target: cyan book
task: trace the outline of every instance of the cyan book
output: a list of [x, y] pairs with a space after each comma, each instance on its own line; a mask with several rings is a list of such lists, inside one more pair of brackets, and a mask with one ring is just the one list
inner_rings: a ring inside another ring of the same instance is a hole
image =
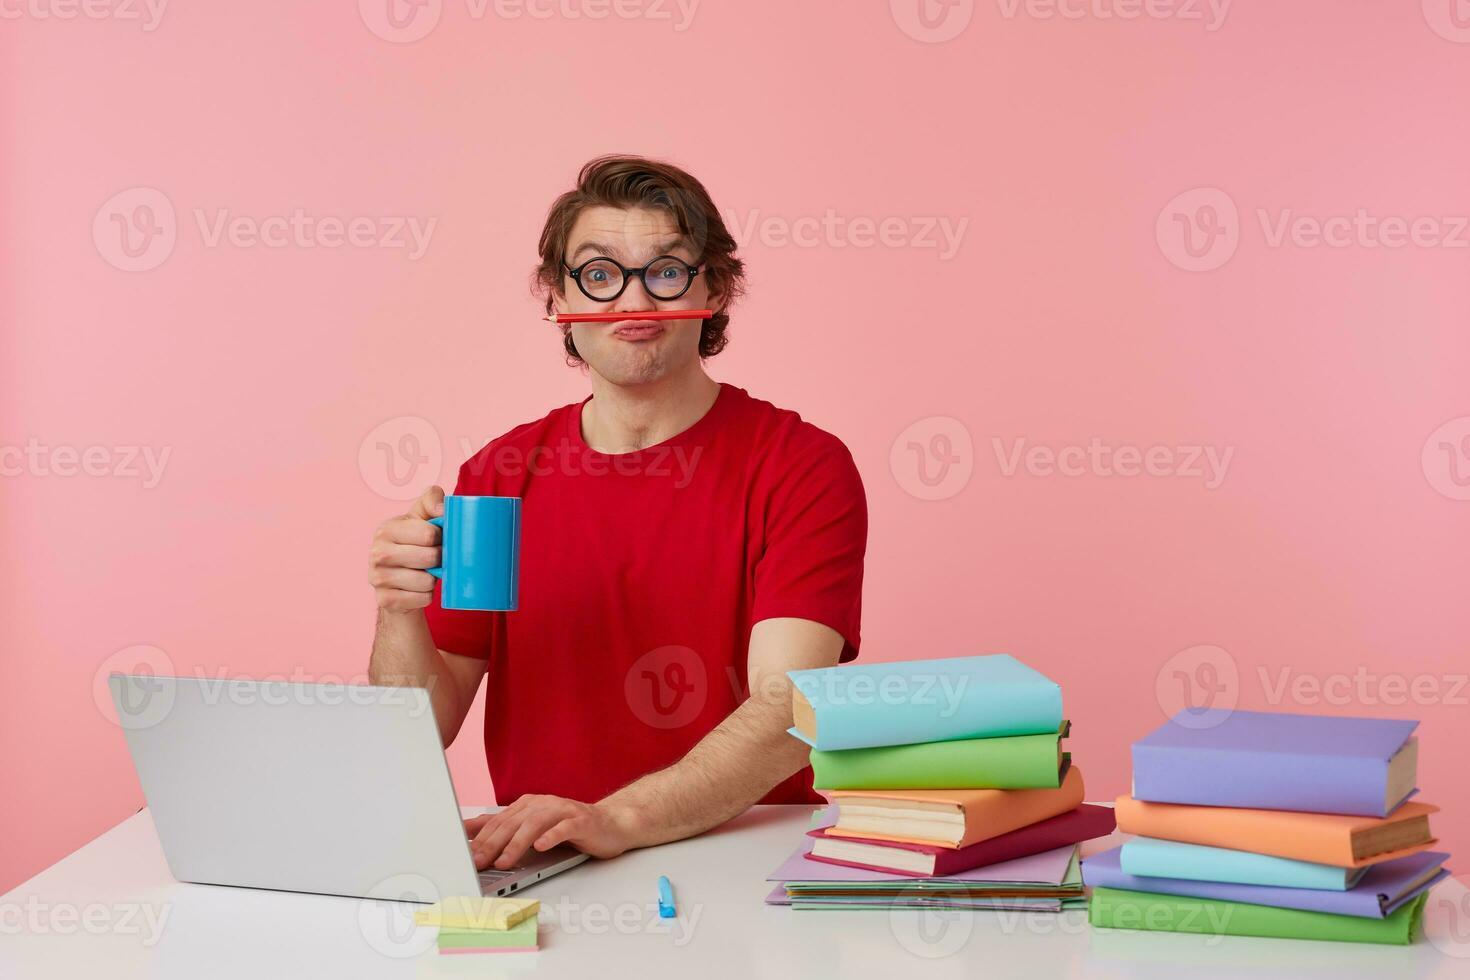
[[1129, 875], [1293, 888], [1344, 891], [1356, 883], [1366, 870], [1290, 859], [1266, 854], [1143, 837], [1137, 837], [1122, 845], [1120, 855], [1122, 870]]
[[819, 750], [841, 750], [950, 740], [1057, 733], [1063, 721], [1060, 686], [1006, 653], [976, 656], [847, 665], [787, 672], [794, 685], [792, 734]]
[[1416, 791], [1417, 739], [1412, 737], [1418, 721], [1343, 717], [1217, 709], [1201, 713], [1186, 709], [1132, 746], [1134, 798], [1142, 801], [1211, 806], [1283, 810], [1380, 817], [1387, 816]]

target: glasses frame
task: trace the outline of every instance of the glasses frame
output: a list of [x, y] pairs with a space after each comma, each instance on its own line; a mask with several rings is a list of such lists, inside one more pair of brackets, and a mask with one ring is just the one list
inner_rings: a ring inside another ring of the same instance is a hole
[[[641, 282], [645, 291], [650, 298], [661, 301], [678, 299], [687, 293], [702, 270], [699, 265], [692, 265], [675, 255], [665, 254], [655, 257], [642, 267], [629, 268], [606, 256], [593, 256], [574, 268], [562, 263], [566, 272], [576, 283], [583, 294], [595, 302], [611, 302], [617, 300], [626, 290], [635, 277]], [[648, 269], [665, 260], [672, 260], [685, 266], [688, 277], [683, 289], [676, 294], [667, 296], [657, 294], [650, 287], [647, 277]], [[610, 296], [595, 296], [582, 281], [582, 274], [586, 267], [595, 262], [605, 262], [614, 265], [621, 271], [623, 278], [622, 284], [616, 293]]]

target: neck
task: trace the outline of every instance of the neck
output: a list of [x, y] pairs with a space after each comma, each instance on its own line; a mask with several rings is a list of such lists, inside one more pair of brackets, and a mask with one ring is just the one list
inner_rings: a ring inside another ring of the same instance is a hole
[[597, 451], [612, 454], [635, 451], [666, 440], [686, 430], [706, 414], [715, 402], [720, 386], [696, 364], [687, 372], [643, 384], [619, 385], [609, 381], [594, 371], [590, 373], [594, 397], [583, 407], [581, 419], [582, 435], [587, 444]]

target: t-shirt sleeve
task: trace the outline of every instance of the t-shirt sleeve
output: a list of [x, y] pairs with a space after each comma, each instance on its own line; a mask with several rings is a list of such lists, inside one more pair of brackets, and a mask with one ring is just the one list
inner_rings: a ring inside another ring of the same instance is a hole
[[[505, 626], [505, 613], [494, 611], [460, 610], [445, 610], [441, 604], [442, 589], [436, 584], [431, 602], [424, 610], [429, 630], [436, 647], [450, 653], [487, 660], [491, 658], [495, 650], [504, 648]], [[462, 465], [454, 493], [472, 495], [490, 493], [479, 479]]]
[[848, 450], [833, 437], [828, 444], [794, 453], [795, 463], [778, 479], [767, 504], [764, 550], [756, 565], [752, 623], [783, 617], [807, 619], [826, 625], [842, 635], [845, 641], [840, 661], [850, 661], [857, 656], [860, 638], [861, 593], [867, 533], [866, 498], [860, 476]]

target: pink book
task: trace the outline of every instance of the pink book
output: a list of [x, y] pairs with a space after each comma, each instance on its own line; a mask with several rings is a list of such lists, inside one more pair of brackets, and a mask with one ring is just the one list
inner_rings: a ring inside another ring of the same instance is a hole
[[1113, 808], [1082, 803], [1071, 811], [959, 849], [913, 842], [866, 839], [830, 834], [825, 827], [807, 832], [815, 840], [808, 858], [833, 864], [919, 877], [944, 876], [1040, 853], [1112, 833], [1116, 826]]

